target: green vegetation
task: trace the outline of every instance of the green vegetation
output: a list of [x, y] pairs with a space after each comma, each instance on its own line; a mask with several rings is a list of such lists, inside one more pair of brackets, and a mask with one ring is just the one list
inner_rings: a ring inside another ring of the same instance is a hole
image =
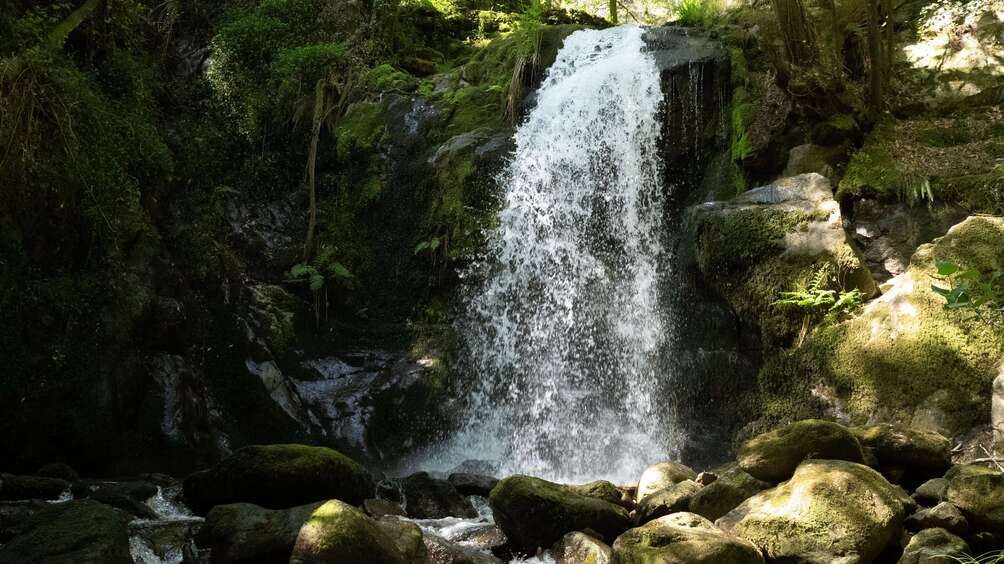
[[992, 551], [976, 556], [971, 555], [957, 556], [950, 554], [943, 555], [944, 558], [963, 564], [999, 564], [1004, 562], [1004, 551], [999, 550], [997, 551]]
[[930, 289], [945, 299], [945, 309], [950, 310], [957, 310], [961, 309], [974, 310], [978, 313], [984, 307], [997, 310], [1004, 310], [1004, 272], [996, 271], [988, 274], [984, 274], [977, 270], [964, 270], [956, 264], [948, 261], [936, 261], [937, 274], [935, 278], [943, 283], [948, 283], [947, 287], [932, 285]]
[[720, 0], [679, 0], [674, 7], [674, 15], [677, 21], [682, 24], [687, 26], [702, 27], [710, 27], [718, 23], [722, 17], [723, 8]]

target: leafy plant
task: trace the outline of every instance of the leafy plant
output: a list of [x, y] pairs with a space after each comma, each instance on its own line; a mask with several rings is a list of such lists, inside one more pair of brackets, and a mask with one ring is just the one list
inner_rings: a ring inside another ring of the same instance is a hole
[[958, 265], [949, 261], [936, 261], [937, 275], [932, 277], [948, 286], [931, 285], [931, 289], [946, 300], [944, 307], [947, 310], [972, 310], [978, 312], [982, 309], [986, 308], [994, 310], [1004, 311], [1004, 272], [998, 271], [986, 274], [980, 272], [976, 270], [964, 270]]
[[953, 561], [963, 564], [1004, 564], [1004, 551], [1000, 550], [988, 552], [977, 556], [966, 554], [961, 556], [957, 556], [950, 554], [943, 554], [942, 556]]
[[679, 0], [674, 10], [677, 21], [688, 26], [708, 27], [713, 25], [718, 22], [722, 14], [722, 6], [719, 0]]
[[803, 312], [803, 324], [797, 341], [799, 345], [807, 336], [813, 320], [822, 320], [828, 323], [836, 322], [840, 317], [858, 308], [864, 302], [864, 295], [857, 287], [850, 290], [840, 289], [841, 285], [831, 263], [824, 263], [816, 272], [805, 286], [791, 291], [781, 292], [780, 297], [773, 305], [777, 307], [789, 307]]
[[288, 274], [287, 282], [295, 284], [306, 284], [313, 296], [313, 305], [316, 323], [319, 324], [322, 314], [326, 319], [329, 305], [328, 292], [330, 286], [336, 283], [343, 287], [351, 287], [354, 276], [349, 269], [340, 262], [334, 259], [334, 250], [330, 247], [323, 247], [311, 263], [299, 263], [292, 266]]

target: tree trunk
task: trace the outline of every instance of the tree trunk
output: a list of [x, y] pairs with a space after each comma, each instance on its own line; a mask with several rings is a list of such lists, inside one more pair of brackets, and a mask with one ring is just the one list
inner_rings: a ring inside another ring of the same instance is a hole
[[881, 111], [883, 100], [884, 81], [883, 72], [885, 61], [882, 51], [882, 33], [879, 23], [878, 4], [879, 0], [868, 0], [867, 4], [868, 12], [868, 45], [870, 69], [869, 86], [869, 103], [871, 110], [877, 114]]
[[892, 0], [883, 0], [884, 23], [883, 60], [883, 88], [887, 89], [892, 76], [895, 38], [894, 37], [894, 29], [893, 4]]
[[829, 31], [831, 46], [831, 54], [834, 63], [841, 72], [843, 68], [843, 58], [842, 54], [843, 38], [839, 28], [838, 19], [834, 0], [821, 0], [821, 4], [826, 11], [827, 16], [830, 20]]
[[816, 58], [816, 52], [812, 29], [809, 23], [801, 0], [772, 0], [772, 4], [781, 32], [790, 63], [794, 65], [805, 65], [813, 63]]
[[609, 17], [611, 23], [616, 24], [618, 23], [618, 11], [617, 0], [608, 0], [608, 5], [610, 14]]
[[317, 213], [316, 200], [315, 174], [316, 170], [316, 159], [320, 135], [326, 110], [327, 78], [321, 78], [317, 83], [315, 87], [313, 119], [306, 171], [306, 181], [309, 202], [308, 217], [308, 227], [304, 245], [303, 262], [308, 263], [313, 256], [313, 252]]
[[88, 0], [68, 16], [51, 30], [47, 36], [44, 43], [45, 48], [53, 51], [61, 49], [68, 36], [94, 12], [102, 2], [102, 0]]

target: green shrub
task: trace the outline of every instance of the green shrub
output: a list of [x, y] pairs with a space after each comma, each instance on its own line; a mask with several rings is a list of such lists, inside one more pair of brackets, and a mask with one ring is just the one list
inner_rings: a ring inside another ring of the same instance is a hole
[[674, 14], [677, 21], [686, 26], [701, 27], [709, 27], [714, 25], [719, 22], [722, 16], [723, 8], [720, 0], [679, 0], [674, 9]]

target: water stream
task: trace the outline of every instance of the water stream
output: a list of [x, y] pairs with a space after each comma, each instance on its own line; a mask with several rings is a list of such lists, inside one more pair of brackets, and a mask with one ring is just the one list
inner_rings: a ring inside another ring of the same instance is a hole
[[658, 68], [645, 48], [644, 28], [623, 26], [609, 29], [579, 31], [568, 37], [540, 88], [534, 109], [515, 134], [516, 151], [498, 181], [504, 190], [504, 200], [484, 258], [466, 273], [465, 311], [459, 324], [472, 380], [478, 381], [471, 393], [469, 415], [462, 431], [439, 456], [440, 460], [485, 459], [500, 461], [499, 475], [525, 473], [568, 483], [603, 478], [627, 483], [635, 481], [645, 465], [667, 455], [666, 413], [654, 401], [661, 375], [659, 359], [669, 325], [660, 297], [660, 281], [665, 275], [662, 182], [659, 156], [661, 92]]

